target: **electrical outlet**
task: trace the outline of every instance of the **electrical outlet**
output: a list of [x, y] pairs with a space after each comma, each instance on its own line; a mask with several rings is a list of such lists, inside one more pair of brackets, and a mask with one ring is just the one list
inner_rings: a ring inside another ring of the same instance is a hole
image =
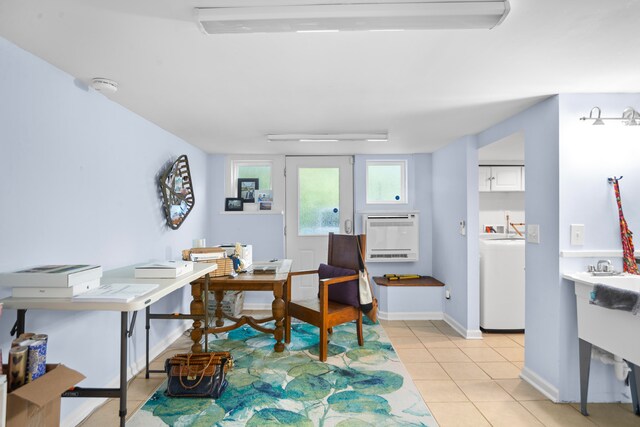
[[527, 224], [526, 228], [527, 230], [526, 234], [527, 242], [531, 243], [540, 244], [539, 225], [537, 224]]
[[448, 290], [445, 290], [445, 298], [447, 299], [451, 299], [451, 295], [450, 290], [446, 289]]
[[571, 224], [570, 229], [570, 244], [572, 245], [579, 246], [584, 245], [584, 232], [585, 228], [584, 224]]
[[465, 236], [466, 234], [466, 222], [463, 220], [459, 222], [459, 231], [460, 235]]

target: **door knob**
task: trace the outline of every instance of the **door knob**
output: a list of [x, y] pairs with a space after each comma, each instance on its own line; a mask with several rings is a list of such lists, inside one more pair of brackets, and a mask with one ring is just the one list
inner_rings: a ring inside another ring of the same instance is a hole
[[353, 229], [352, 231], [353, 224], [351, 219], [346, 219], [345, 222], [345, 233], [348, 234], [352, 234]]

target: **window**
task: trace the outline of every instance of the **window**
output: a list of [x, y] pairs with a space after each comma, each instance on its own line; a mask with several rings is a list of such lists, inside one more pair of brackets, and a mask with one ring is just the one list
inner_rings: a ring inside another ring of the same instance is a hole
[[407, 162], [404, 160], [367, 160], [366, 165], [366, 204], [407, 204], [407, 175], [406, 168]]
[[272, 190], [271, 180], [272, 172], [272, 167], [271, 162], [248, 162], [235, 162], [235, 178], [236, 192], [237, 190], [237, 179], [242, 178], [257, 178], [259, 181], [259, 189], [264, 190]]
[[[237, 197], [238, 193], [238, 179], [250, 179], [254, 178], [258, 179], [258, 193], [262, 190], [271, 191], [272, 204], [271, 209], [263, 212], [266, 213], [282, 213], [284, 201], [284, 156], [254, 155], [231, 155], [226, 157], [226, 184], [225, 197]], [[245, 203], [243, 211], [248, 212], [258, 211], [260, 208], [257, 197], [255, 203]]]

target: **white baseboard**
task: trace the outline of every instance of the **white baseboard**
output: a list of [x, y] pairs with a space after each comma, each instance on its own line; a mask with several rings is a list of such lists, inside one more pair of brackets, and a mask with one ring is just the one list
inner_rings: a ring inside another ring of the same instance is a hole
[[[443, 312], [386, 312], [380, 310], [378, 313], [378, 318], [382, 320], [443, 320]], [[271, 303], [245, 303], [243, 307], [244, 310], [271, 310]]]
[[559, 394], [559, 390], [554, 386], [532, 371], [525, 366], [521, 371], [520, 377], [536, 389], [541, 393], [552, 401], [556, 403], [560, 402]]
[[382, 320], [387, 320], [391, 321], [396, 320], [443, 320], [443, 312], [390, 312], [378, 311], [378, 318]]
[[245, 302], [242, 309], [247, 310], [257, 311], [260, 310], [271, 310], [272, 306], [271, 302], [267, 303], [248, 303]]
[[[60, 424], [63, 427], [73, 427], [79, 424], [90, 414], [97, 408], [106, 402], [107, 398], [88, 398], [85, 403], [79, 406], [62, 420]], [[175, 322], [179, 326], [163, 339], [151, 348], [149, 356], [150, 361], [154, 359], [164, 351], [184, 333], [188, 329], [192, 326], [192, 321]], [[129, 364], [127, 375], [128, 381], [146, 368], [145, 352], [143, 350], [141, 357], [137, 360]], [[120, 384], [120, 378], [119, 374], [103, 388], [118, 388]], [[128, 413], [132, 408], [127, 408]], [[119, 355], [113, 355], [119, 358]]]
[[445, 322], [450, 325], [453, 329], [466, 339], [482, 339], [482, 333], [479, 329], [477, 330], [473, 330], [467, 329], [459, 323], [451, 316], [445, 313], [444, 318]]

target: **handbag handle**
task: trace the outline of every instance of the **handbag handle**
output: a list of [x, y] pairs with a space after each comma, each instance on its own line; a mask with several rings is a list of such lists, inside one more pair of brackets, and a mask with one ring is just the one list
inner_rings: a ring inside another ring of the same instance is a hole
[[[213, 357], [210, 357], [208, 362], [206, 366], [202, 369], [202, 372], [199, 379], [198, 380], [194, 385], [190, 386], [185, 385], [182, 378], [182, 375], [179, 375], [179, 380], [181, 385], [186, 389], [193, 389], [197, 387], [202, 381], [205, 375], [206, 371], [207, 368], [211, 365]], [[187, 373], [190, 374], [191, 372], [190, 368], [190, 364], [191, 354], [189, 354], [187, 358], [186, 369], [187, 367]], [[185, 366], [182, 362], [181, 367]]]
[[[362, 250], [360, 242], [360, 236], [356, 236], [356, 240], [358, 249], [358, 257], [361, 268], [365, 273], [367, 275], [367, 279], [369, 274], [365, 263], [362, 254]], [[371, 284], [369, 280], [367, 280], [372, 295], [374, 295], [373, 290]]]

